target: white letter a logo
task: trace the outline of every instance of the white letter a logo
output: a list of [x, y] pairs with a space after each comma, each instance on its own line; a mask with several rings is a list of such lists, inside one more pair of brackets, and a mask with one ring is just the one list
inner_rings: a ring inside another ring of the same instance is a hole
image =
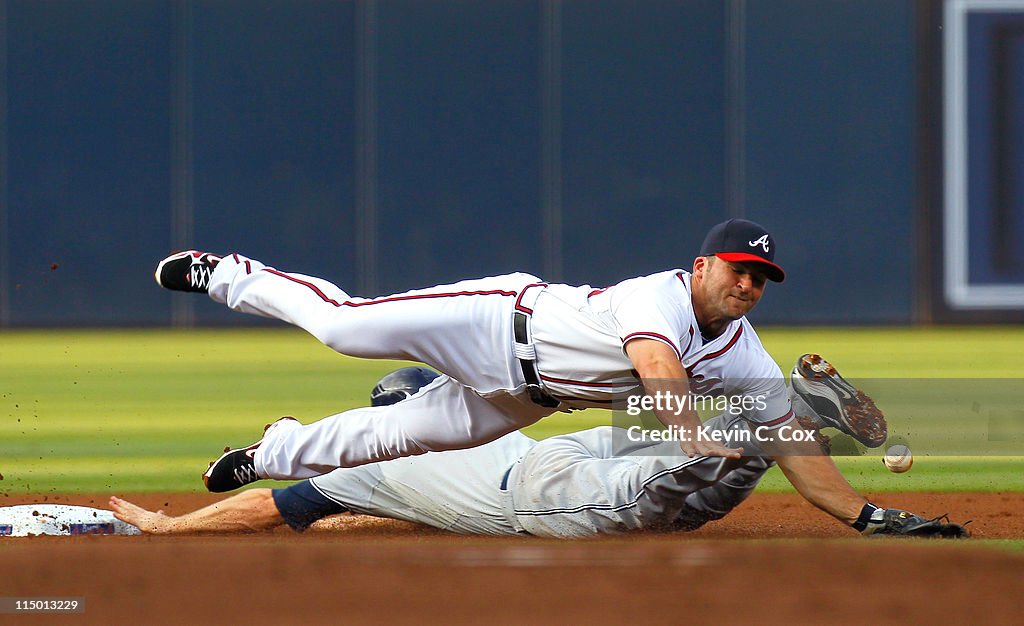
[[752, 241], [748, 242], [751, 247], [761, 245], [765, 253], [769, 252], [769, 246], [768, 235], [764, 233], [759, 239]]

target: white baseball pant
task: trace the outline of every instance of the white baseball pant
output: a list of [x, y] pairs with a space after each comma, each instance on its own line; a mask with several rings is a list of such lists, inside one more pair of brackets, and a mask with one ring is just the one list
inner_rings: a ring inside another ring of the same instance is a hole
[[509, 470], [537, 442], [519, 432], [512, 432], [494, 441], [469, 449], [427, 454], [349, 468], [341, 468], [310, 480], [311, 484], [326, 497], [341, 504], [353, 512], [409, 521], [464, 534], [510, 535], [520, 531], [512, 512], [512, 500], [507, 488], [502, 490], [502, 482]]
[[334, 284], [320, 278], [282, 272], [237, 254], [224, 257], [212, 274], [209, 290], [210, 297], [234, 310], [278, 319], [302, 328], [335, 351], [355, 357], [419, 361], [445, 373], [408, 400], [390, 406], [353, 409], [304, 426], [290, 420], [279, 421], [267, 431], [253, 460], [260, 477], [301, 480], [339, 467], [348, 467], [427, 452], [476, 446], [531, 424], [553, 411], [530, 402], [518, 361], [513, 356], [512, 312], [516, 296], [526, 285], [538, 282], [536, 277], [521, 273], [467, 281], [373, 299], [351, 297]]

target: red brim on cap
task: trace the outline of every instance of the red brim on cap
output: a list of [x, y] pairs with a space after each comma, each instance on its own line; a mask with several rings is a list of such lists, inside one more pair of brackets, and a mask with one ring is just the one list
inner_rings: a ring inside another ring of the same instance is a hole
[[782, 283], [785, 278], [785, 272], [781, 267], [757, 255], [740, 252], [721, 252], [714, 255], [726, 261], [735, 262], [754, 262], [763, 265], [763, 269], [766, 277], [774, 282]]

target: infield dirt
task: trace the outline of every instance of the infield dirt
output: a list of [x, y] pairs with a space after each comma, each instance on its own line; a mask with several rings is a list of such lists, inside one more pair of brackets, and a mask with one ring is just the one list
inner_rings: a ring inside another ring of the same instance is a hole
[[[0, 541], [0, 597], [84, 597], [85, 614], [0, 616], [0, 622], [67, 623], [428, 623], [526, 624], [531, 623], [955, 623], [1020, 624], [1024, 615], [1024, 555], [974, 541], [863, 539], [792, 494], [756, 494], [730, 516], [693, 533], [615, 537], [579, 541], [458, 536], [402, 522], [339, 515], [335, 530], [297, 534], [283, 528], [272, 532], [232, 536], [11, 538]], [[1024, 494], [883, 494], [873, 501], [931, 516], [949, 513], [955, 521], [967, 521], [976, 539], [1024, 539]], [[178, 515], [219, 499], [208, 494], [118, 494], [144, 506]], [[106, 496], [57, 496], [7, 495], [0, 504], [65, 503], [106, 508]]]

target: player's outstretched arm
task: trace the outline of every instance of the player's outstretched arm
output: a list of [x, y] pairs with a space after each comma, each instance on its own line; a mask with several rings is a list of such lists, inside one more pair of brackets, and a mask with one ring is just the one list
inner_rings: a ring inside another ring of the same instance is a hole
[[[642, 381], [648, 396], [660, 397], [686, 398], [690, 392], [687, 374], [674, 351], [664, 343], [655, 339], [637, 338], [625, 343], [625, 350]], [[730, 448], [716, 441], [697, 438], [696, 433], [702, 422], [690, 403], [680, 406], [678, 413], [658, 407], [654, 411], [656, 416], [666, 427], [679, 429], [679, 433], [686, 435], [680, 439], [680, 448], [691, 458], [697, 455], [736, 458], [740, 458], [743, 448]]]
[[808, 454], [777, 456], [775, 460], [786, 477], [798, 492], [810, 503], [848, 525], [853, 525], [867, 501], [857, 493], [841, 474], [831, 457], [822, 455]]
[[965, 527], [967, 523], [961, 524], [950, 521], [946, 516], [928, 519], [901, 509], [881, 508], [869, 503], [856, 493], [842, 476], [829, 456], [776, 456], [776, 461], [792, 484], [807, 500], [865, 535], [883, 535], [904, 537], [961, 538], [969, 537], [970, 533]]
[[810, 503], [848, 525], [853, 525], [867, 501], [855, 491], [838, 469], [828, 452], [817, 440], [796, 441], [782, 430], [791, 427], [793, 423], [765, 432], [760, 439], [764, 453], [773, 458], [795, 489]]
[[110, 508], [116, 518], [137, 527], [145, 533], [163, 535], [197, 533], [226, 533], [251, 532], [271, 529], [285, 523], [274, 502], [271, 489], [250, 489], [182, 516], [168, 516], [161, 511], [150, 511], [116, 496], [110, 497]]

